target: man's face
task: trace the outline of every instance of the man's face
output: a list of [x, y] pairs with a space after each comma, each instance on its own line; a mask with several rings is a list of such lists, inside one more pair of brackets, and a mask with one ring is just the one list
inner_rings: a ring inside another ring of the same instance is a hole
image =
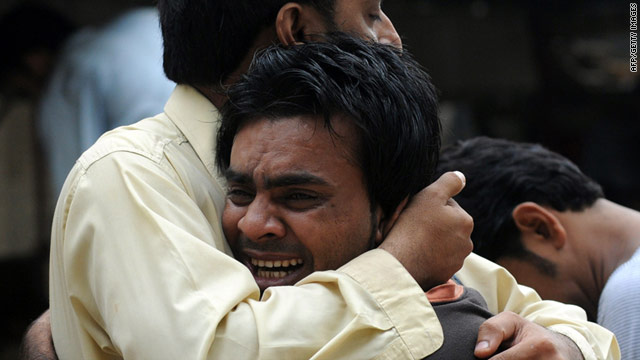
[[382, 10], [380, 0], [336, 0], [334, 7], [334, 16], [333, 20], [336, 30], [358, 34], [365, 38], [385, 44], [389, 44], [401, 48], [402, 42], [391, 21]]
[[331, 136], [316, 117], [302, 116], [272, 120], [257, 120], [246, 124], [237, 132], [232, 148], [229, 170], [226, 175], [228, 183], [228, 194], [222, 221], [224, 231], [235, 257], [249, 268], [262, 291], [270, 286], [291, 285], [317, 270], [336, 269], [355, 257], [372, 248], [375, 231], [372, 225], [378, 221], [373, 218], [361, 168], [355, 164], [353, 153], [357, 134], [348, 122], [335, 118], [331, 121], [339, 137]]

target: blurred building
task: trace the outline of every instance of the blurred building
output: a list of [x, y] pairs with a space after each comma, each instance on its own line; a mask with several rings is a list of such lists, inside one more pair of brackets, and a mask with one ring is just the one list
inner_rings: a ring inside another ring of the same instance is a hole
[[637, 107], [640, 102], [640, 77], [629, 70], [629, 4], [624, 2], [600, 1], [534, 1], [506, 2], [477, 0], [449, 2], [430, 0], [398, 0], [385, 2], [385, 10], [394, 23], [405, 44], [429, 71], [441, 93], [443, 119], [445, 126], [445, 142], [477, 135], [483, 135], [540, 143], [568, 157], [604, 187], [606, 196], [612, 200], [640, 210], [640, 172], [636, 158], [640, 153], [640, 124]]

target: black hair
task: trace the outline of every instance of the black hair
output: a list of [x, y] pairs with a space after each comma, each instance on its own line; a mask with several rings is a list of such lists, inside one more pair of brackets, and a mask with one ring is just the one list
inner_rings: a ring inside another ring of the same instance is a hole
[[[158, 0], [157, 4], [164, 43], [164, 69], [167, 77], [177, 83], [198, 86], [219, 87], [240, 64], [251, 48], [259, 33], [264, 29], [274, 24], [278, 12], [282, 6], [288, 2], [284, 0]], [[298, 2], [312, 5], [331, 25], [335, 0], [299, 0]]]
[[602, 189], [597, 183], [581, 172], [577, 166], [565, 157], [553, 152], [538, 144], [513, 142], [508, 140], [483, 137], [471, 139], [457, 142], [443, 149], [437, 169], [438, 174], [453, 170], [459, 170], [465, 174], [467, 181], [465, 188], [455, 199], [474, 219], [474, 229], [471, 236], [474, 244], [474, 252], [493, 261], [505, 256], [527, 259], [537, 262], [521, 243], [521, 237], [511, 213], [518, 204], [529, 201], [561, 211], [581, 211], [591, 206], [598, 199], [604, 197]]
[[371, 205], [379, 204], [386, 215], [390, 214], [405, 197], [413, 195], [429, 183], [436, 164], [440, 147], [440, 124], [437, 113], [437, 95], [429, 76], [409, 54], [387, 45], [377, 44], [335, 32], [326, 37], [327, 42], [298, 45], [291, 47], [273, 46], [258, 54], [246, 75], [228, 91], [229, 100], [222, 109], [222, 123], [218, 134], [217, 163], [222, 173], [228, 169], [234, 137], [243, 124], [255, 119], [273, 119], [302, 115], [319, 116], [324, 119], [324, 126], [332, 132], [331, 121], [334, 116], [341, 116], [354, 124], [360, 136], [359, 146], [354, 155], [363, 172]]

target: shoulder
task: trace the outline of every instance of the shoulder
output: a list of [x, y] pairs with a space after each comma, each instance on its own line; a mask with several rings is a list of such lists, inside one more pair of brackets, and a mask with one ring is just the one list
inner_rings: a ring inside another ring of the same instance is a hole
[[640, 294], [640, 250], [636, 250], [636, 253], [626, 262], [617, 268], [612, 274], [607, 281], [600, 296], [598, 307], [598, 323], [602, 324], [612, 322], [627, 321], [628, 317], [631, 313], [635, 313], [640, 314], [640, 304], [636, 301]]
[[636, 358], [640, 353], [640, 345], [636, 340], [636, 335], [640, 329], [640, 304], [637, 300], [640, 295], [640, 250], [636, 250], [636, 252], [631, 259], [617, 268], [608, 280], [600, 296], [598, 307], [598, 316], [597, 323], [610, 330], [616, 335], [623, 354], [626, 358]]
[[511, 276], [505, 268], [489, 260], [474, 253], [471, 253], [465, 260], [462, 268], [455, 276], [461, 279], [465, 278], [486, 277], [490, 274], [499, 274]]
[[187, 207], [202, 203], [219, 210], [222, 191], [200, 160], [191, 145], [170, 120], [162, 114], [152, 118], [145, 119], [133, 125], [118, 128], [106, 133], [78, 159], [64, 183], [57, 205], [56, 212], [67, 218], [74, 208], [76, 215], [86, 213], [88, 208], [101, 213], [118, 213], [127, 203], [132, 208], [138, 206], [141, 202], [158, 204], [162, 198], [170, 202], [185, 202]]
[[145, 119], [131, 125], [117, 128], [106, 133], [99, 138], [94, 145], [82, 154], [78, 161], [79, 165], [86, 169], [90, 167], [98, 161], [107, 157], [116, 157], [120, 154], [136, 154], [150, 161], [158, 163], [162, 160], [170, 144], [180, 144], [187, 141], [186, 139], [173, 123], [162, 114], [155, 117]]
[[622, 293], [626, 294], [630, 289], [636, 289], [635, 291], [640, 292], [640, 249], [637, 249], [633, 256], [627, 261], [621, 265], [611, 274], [604, 287], [601, 300], [606, 300], [607, 295], [611, 293], [616, 293], [612, 296], [618, 295]]

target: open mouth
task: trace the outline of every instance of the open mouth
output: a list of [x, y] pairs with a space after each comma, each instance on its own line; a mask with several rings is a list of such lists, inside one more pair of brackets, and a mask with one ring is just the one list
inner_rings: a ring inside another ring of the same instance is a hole
[[284, 260], [266, 260], [250, 258], [250, 261], [253, 266], [255, 277], [273, 279], [283, 278], [301, 268], [303, 264], [303, 260], [300, 258], [295, 258]]

